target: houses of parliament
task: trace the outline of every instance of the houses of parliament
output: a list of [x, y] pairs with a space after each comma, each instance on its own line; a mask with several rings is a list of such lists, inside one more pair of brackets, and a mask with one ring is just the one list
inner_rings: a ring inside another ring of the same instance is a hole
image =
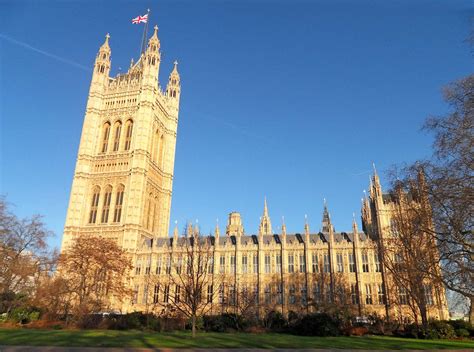
[[[128, 282], [134, 296], [114, 305], [123, 312], [162, 309], [172, 300], [179, 300], [183, 288], [166, 280], [174, 274], [174, 263], [186, 255], [185, 242], [199, 231], [189, 225], [184, 237], [176, 229], [169, 235], [175, 152], [180, 102], [181, 82], [176, 61], [165, 88], [159, 84], [159, 73], [161, 58], [157, 26], [137, 62], [132, 61], [127, 72], [111, 77], [111, 49], [108, 34], [99, 49], [95, 60], [65, 224], [62, 246], [62, 251], [78, 236], [99, 235], [116, 241], [132, 258], [133, 269]], [[386, 239], [393, 235], [392, 216], [395, 206], [393, 198], [383, 192], [378, 175], [374, 171], [368, 193], [362, 202], [362, 230], [354, 219], [351, 231], [337, 233], [325, 203], [321, 222], [315, 231], [305, 222], [302, 233], [289, 234], [283, 222], [278, 234], [273, 229], [269, 209], [265, 200], [257, 234], [248, 234], [244, 231], [243, 220], [238, 212], [230, 212], [224, 233], [217, 226], [211, 239], [212, 259], [208, 263], [210, 273], [214, 278], [203, 289], [202, 298], [210, 304], [209, 313], [236, 311], [242, 293], [250, 294], [259, 313], [274, 310], [284, 313], [318, 311], [325, 305], [343, 304], [359, 316], [374, 314], [400, 319], [410, 316], [411, 309], [408, 294], [403, 287], [397, 287], [382, 263], [380, 249]], [[448, 317], [444, 287], [430, 282], [420, 282], [425, 291], [429, 317], [443, 319]]]

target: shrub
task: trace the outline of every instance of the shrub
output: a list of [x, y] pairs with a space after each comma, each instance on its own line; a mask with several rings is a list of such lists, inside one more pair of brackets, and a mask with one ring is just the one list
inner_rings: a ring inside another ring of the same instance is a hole
[[220, 317], [221, 316], [204, 316], [203, 319], [203, 327], [205, 331], [220, 332], [225, 332], [225, 327]]
[[274, 331], [278, 332], [283, 330], [287, 324], [287, 322], [281, 312], [275, 311], [270, 311], [266, 316], [264, 320], [264, 325], [265, 327]]
[[334, 318], [329, 315], [325, 313], [317, 313], [303, 316], [297, 323], [293, 325], [291, 331], [296, 334], [300, 335], [309, 336], [338, 336], [340, 333], [339, 327], [339, 323]]
[[437, 335], [437, 338], [444, 339], [448, 339], [456, 337], [455, 331], [453, 327], [445, 321], [431, 321], [430, 323], [429, 321], [428, 329], [433, 330], [433, 334]]
[[249, 324], [242, 316], [231, 313], [225, 313], [220, 315], [214, 316], [205, 316], [202, 321], [202, 327], [207, 331], [221, 332], [230, 331], [241, 331], [247, 328]]
[[466, 330], [469, 334], [468, 336], [474, 337], [474, 327], [470, 322], [462, 320], [451, 320], [447, 322], [456, 330], [456, 331], [462, 329]]
[[470, 336], [470, 332], [466, 329], [462, 328], [460, 329], [456, 329], [455, 332], [458, 337], [463, 338], [468, 338]]
[[33, 310], [30, 308], [23, 307], [19, 307], [14, 309], [10, 312], [9, 319], [15, 322], [22, 324], [26, 324], [32, 321], [37, 320], [39, 319], [40, 313], [39, 311]]
[[455, 331], [453, 327], [445, 321], [429, 321], [427, 328], [416, 324], [410, 324], [405, 327], [405, 332], [404, 337], [408, 337], [424, 339], [450, 339], [456, 337]]

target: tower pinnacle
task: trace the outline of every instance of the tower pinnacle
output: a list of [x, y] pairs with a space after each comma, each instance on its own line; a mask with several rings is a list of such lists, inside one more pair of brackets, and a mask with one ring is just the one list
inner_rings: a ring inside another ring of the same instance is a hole
[[259, 235], [271, 235], [272, 233], [271, 221], [269, 216], [267, 202], [265, 196], [264, 201], [264, 207], [263, 214], [261, 218], [259, 229]]

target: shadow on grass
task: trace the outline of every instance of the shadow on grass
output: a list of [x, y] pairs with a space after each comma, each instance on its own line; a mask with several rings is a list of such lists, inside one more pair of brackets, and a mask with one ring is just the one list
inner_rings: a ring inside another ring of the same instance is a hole
[[0, 345], [60, 346], [77, 347], [120, 347], [143, 348], [260, 348], [268, 349], [285, 348], [299, 349], [304, 348], [370, 349], [474, 349], [474, 342], [467, 340], [460, 341], [438, 340], [421, 340], [379, 336], [351, 337], [310, 337], [271, 333], [258, 334], [238, 333], [212, 333], [200, 332], [194, 340], [189, 332], [180, 331], [168, 333], [158, 333], [137, 331], [89, 330], [46, 330], [24, 329], [0, 329]]

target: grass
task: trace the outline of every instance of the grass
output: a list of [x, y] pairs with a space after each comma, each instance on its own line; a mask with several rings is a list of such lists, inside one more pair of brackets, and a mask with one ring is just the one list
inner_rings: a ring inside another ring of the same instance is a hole
[[459, 341], [437, 340], [423, 340], [376, 336], [354, 337], [306, 337], [272, 333], [259, 334], [237, 333], [210, 333], [200, 332], [194, 340], [188, 332], [155, 333], [149, 332], [131, 331], [95, 330], [46, 330], [24, 329], [0, 329], [0, 345], [56, 346], [81, 347], [122, 347], [145, 348], [191, 348], [195, 347], [206, 348], [265, 348], [269, 349], [282, 348], [328, 348], [351, 349], [474, 349], [474, 342], [466, 340]]

